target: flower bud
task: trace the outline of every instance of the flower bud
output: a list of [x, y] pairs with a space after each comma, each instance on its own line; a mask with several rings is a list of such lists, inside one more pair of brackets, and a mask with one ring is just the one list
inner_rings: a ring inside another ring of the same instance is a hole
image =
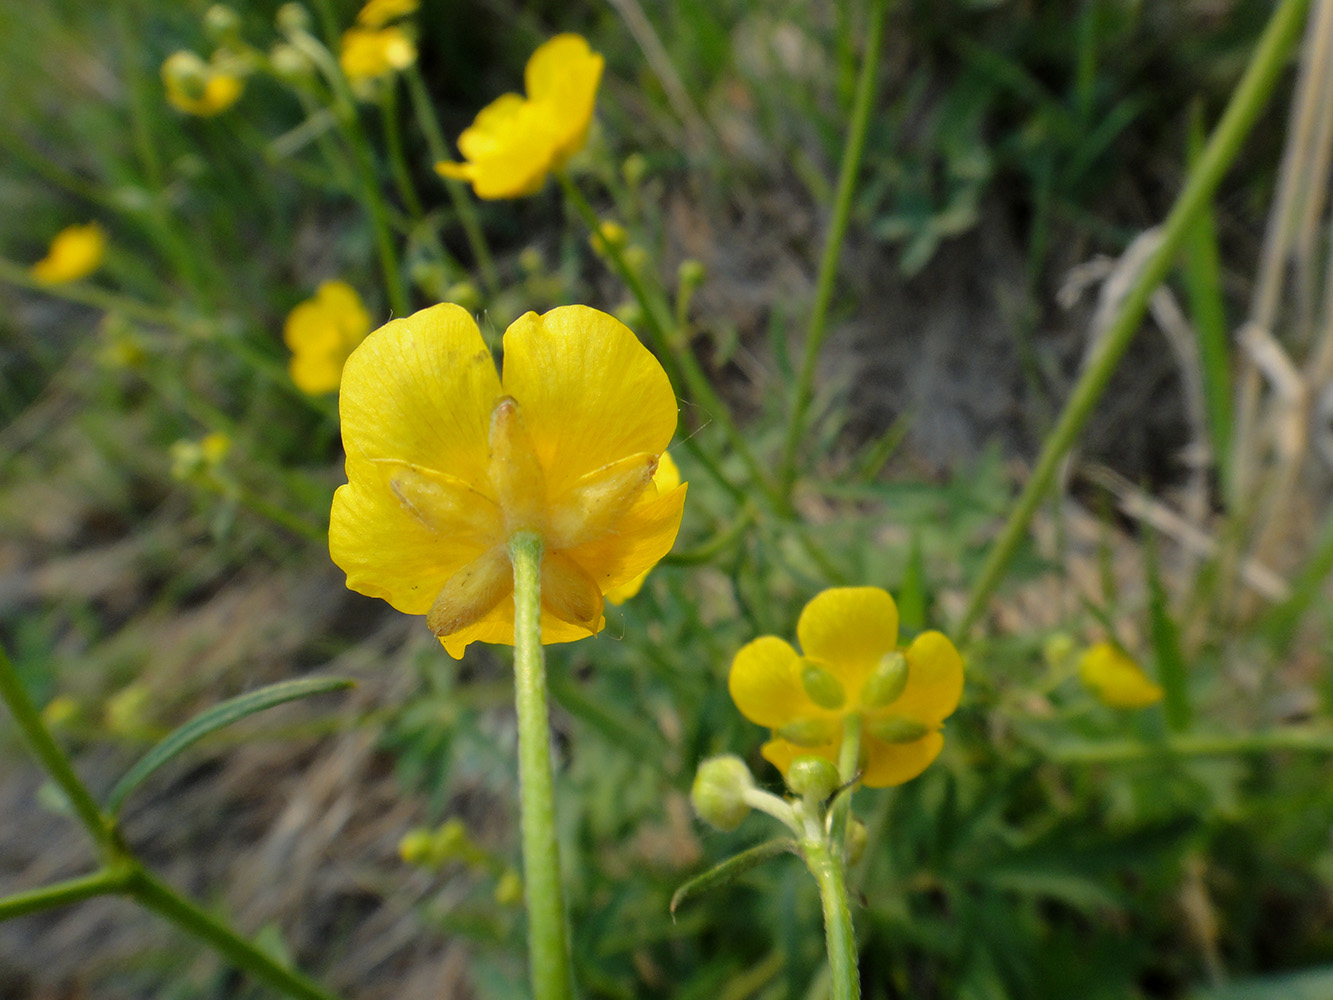
[[306, 54], [293, 45], [284, 42], [274, 45], [269, 56], [272, 70], [277, 77], [287, 83], [298, 83], [309, 79], [314, 71], [310, 60]]
[[627, 300], [616, 307], [613, 314], [618, 320], [631, 329], [640, 329], [644, 321], [643, 310], [636, 300]]
[[1063, 667], [1072, 656], [1075, 651], [1075, 641], [1069, 634], [1061, 632], [1051, 634], [1044, 642], [1042, 649], [1044, 659], [1048, 666], [1055, 668]]
[[606, 256], [609, 248], [623, 248], [626, 244], [628, 235], [623, 226], [614, 221], [608, 220], [600, 222], [598, 231], [589, 238], [590, 246], [598, 256]]
[[481, 301], [480, 293], [476, 285], [469, 281], [460, 281], [449, 286], [446, 290], [444, 300], [456, 304], [470, 312], [474, 312], [479, 308]]
[[754, 788], [754, 779], [745, 763], [735, 755], [728, 754], [704, 760], [699, 767], [691, 792], [691, 800], [695, 810], [701, 819], [719, 830], [728, 831], [735, 829], [752, 809], [744, 800], [744, 793]]
[[289, 2], [282, 5], [278, 10], [276, 16], [276, 25], [281, 32], [288, 35], [308, 31], [311, 24], [311, 18], [308, 10], [301, 3]]
[[495, 902], [503, 906], [515, 906], [522, 902], [523, 894], [523, 883], [518, 873], [512, 869], [506, 869], [497, 881], [494, 891]]
[[211, 74], [209, 67], [199, 55], [191, 51], [181, 49], [167, 57], [162, 66], [161, 73], [163, 80], [169, 90], [174, 89], [192, 99], [201, 99], [205, 94]]
[[704, 282], [706, 275], [706, 269], [702, 262], [693, 258], [687, 258], [681, 262], [678, 268], [678, 281], [683, 288], [693, 290]]
[[648, 254], [644, 247], [635, 244], [625, 247], [621, 253], [626, 265], [632, 272], [639, 272], [645, 267], [648, 261]]
[[424, 828], [414, 828], [403, 836], [398, 845], [398, 855], [404, 863], [420, 866], [430, 866], [433, 861], [433, 837], [430, 831]]
[[841, 784], [837, 768], [831, 761], [819, 756], [805, 756], [794, 759], [785, 774], [786, 785], [792, 792], [805, 798], [822, 801], [828, 798]]
[[544, 268], [544, 261], [541, 252], [535, 247], [530, 246], [525, 248], [520, 252], [517, 262], [520, 270], [527, 275], [534, 275], [540, 273]]
[[636, 188], [646, 174], [648, 165], [646, 158], [641, 153], [634, 153], [627, 157], [622, 165], [622, 177], [629, 188]]
[[239, 35], [241, 24], [240, 18], [236, 11], [228, 5], [219, 3], [211, 6], [204, 15], [203, 26], [206, 33], [211, 39], [219, 44], [235, 40]]

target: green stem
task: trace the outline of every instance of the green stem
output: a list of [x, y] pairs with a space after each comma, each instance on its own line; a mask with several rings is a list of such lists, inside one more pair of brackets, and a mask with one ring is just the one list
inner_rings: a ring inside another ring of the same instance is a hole
[[125, 890], [132, 898], [203, 941], [224, 957], [259, 980], [291, 996], [307, 1000], [336, 1000], [335, 996], [302, 974], [284, 965], [242, 937], [219, 919], [183, 897], [142, 868], [136, 867], [131, 870]]
[[115, 292], [81, 282], [52, 284], [39, 281], [25, 268], [11, 261], [0, 258], [0, 281], [77, 303], [112, 312], [150, 324], [189, 329], [197, 332], [201, 324], [169, 309], [154, 306]]
[[423, 213], [422, 204], [414, 186], [407, 166], [403, 148], [402, 132], [397, 113], [397, 88], [393, 81], [382, 90], [381, 110], [391, 171], [403, 204], [413, 221], [420, 219]]
[[779, 467], [778, 482], [784, 495], [789, 495], [795, 478], [796, 452], [803, 433], [806, 414], [812, 400], [814, 376], [821, 349], [827, 334], [827, 318], [835, 284], [840, 256], [850, 217], [854, 192], [875, 92], [883, 29], [889, 0], [872, 0], [867, 40], [848, 133], [842, 157], [833, 213], [817, 277], [815, 298]]
[[519, 532], [510, 540], [509, 551], [514, 573], [514, 600], [515, 684], [519, 747], [520, 817], [525, 893], [528, 917], [531, 986], [535, 1000], [572, 1000], [573, 984], [556, 832], [545, 668], [541, 637], [540, 573], [544, 540], [533, 532]]
[[832, 1000], [860, 1000], [860, 986], [857, 949], [854, 929], [849, 908], [843, 863], [819, 829], [818, 836], [808, 834], [802, 841], [802, 850], [807, 866], [818, 884], [824, 918]]
[[[500, 286], [499, 276], [474, 207], [462, 183], [452, 178], [441, 178], [454, 207], [476, 261], [486, 291], [493, 296], [498, 293]], [[424, 80], [418, 67], [414, 64], [404, 73], [415, 116], [425, 138], [432, 160], [437, 163], [449, 159], [448, 149], [433, 108]]]
[[1247, 69], [1210, 140], [1164, 224], [1161, 243], [1143, 267], [1085, 369], [1054, 429], [1047, 439], [1034, 470], [982, 568], [955, 634], [965, 637], [980, 618], [985, 605], [1017, 551], [1035, 511], [1052, 482], [1060, 464], [1092, 412], [1146, 313], [1153, 292], [1165, 278], [1200, 212], [1204, 210], [1267, 101], [1298, 40], [1309, 0], [1284, 0], [1272, 16]]
[[[862, 722], [860, 715], [853, 713], [844, 720], [842, 741], [839, 752], [838, 767], [840, 780], [844, 786], [850, 785], [857, 776], [860, 769], [861, 736]], [[829, 841], [841, 852], [845, 846], [847, 825], [850, 813], [852, 789], [847, 789], [835, 799], [829, 826]]]
[[[653, 349], [669, 372], [675, 385], [684, 384], [696, 402], [706, 410], [710, 419], [717, 421], [749, 471], [753, 480], [784, 516], [790, 514], [790, 506], [758, 461], [748, 442], [735, 423], [729, 408], [717, 393], [696, 358], [675, 327], [663, 298], [652, 294], [639, 275], [626, 261], [620, 248], [611, 241], [604, 241], [607, 259], [642, 309]], [[566, 171], [558, 171], [557, 175], [567, 198], [584, 221], [592, 235], [600, 232], [601, 220]], [[691, 436], [683, 441], [738, 501], [744, 499], [744, 492], [730, 483], [716, 463], [707, 457]]]
[[1083, 764], [1120, 763], [1175, 756], [1221, 756], [1286, 751], [1317, 753], [1333, 753], [1333, 730], [1293, 727], [1259, 733], [1230, 735], [1188, 734], [1174, 735], [1161, 742], [1144, 742], [1129, 740], [1057, 743], [1043, 749], [1049, 759], [1060, 763]]
[[0, 898], [0, 922], [43, 910], [71, 904], [97, 896], [123, 892], [128, 882], [129, 871], [123, 868], [107, 867], [93, 874], [60, 882], [37, 889]]
[[104, 852], [114, 852], [115, 842], [112, 823], [102, 812], [81, 780], [77, 777], [68, 759], [51, 736], [4, 649], [0, 645], [0, 694], [36, 756], [66, 796], [79, 820]]

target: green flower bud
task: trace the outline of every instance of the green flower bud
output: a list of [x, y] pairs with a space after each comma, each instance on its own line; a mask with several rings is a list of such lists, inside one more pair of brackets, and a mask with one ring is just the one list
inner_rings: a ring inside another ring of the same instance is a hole
[[1075, 641], [1068, 633], [1058, 632], [1049, 636], [1043, 643], [1043, 657], [1049, 667], [1056, 668], [1064, 666], [1070, 659], [1075, 651]]
[[857, 865], [863, 856], [868, 843], [868, 829], [865, 823], [852, 816], [848, 821], [846, 847], [846, 860], [849, 865]]
[[614, 221], [606, 220], [600, 223], [598, 231], [589, 238], [590, 245], [594, 252], [600, 256], [606, 256], [609, 247], [623, 248], [628, 240], [628, 234], [622, 225]]
[[775, 735], [796, 745], [804, 747], [813, 747], [824, 746], [834, 741], [837, 729], [836, 722], [817, 719], [799, 719], [775, 730]]
[[308, 31], [311, 25], [311, 18], [308, 10], [301, 3], [289, 2], [282, 5], [278, 10], [276, 16], [276, 25], [281, 32], [288, 35]]
[[684, 287], [692, 290], [702, 284], [706, 276], [705, 266], [698, 259], [689, 258], [680, 263], [678, 270], [678, 281]]
[[503, 906], [517, 906], [523, 899], [523, 883], [518, 873], [512, 869], [506, 869], [497, 881], [494, 891], [494, 898], [497, 903]]
[[641, 246], [635, 244], [625, 247], [622, 253], [626, 266], [632, 271], [638, 272], [644, 268], [648, 260], [647, 251]]
[[454, 303], [470, 312], [475, 312], [481, 304], [481, 298], [480, 293], [476, 285], [469, 281], [459, 281], [449, 286], [444, 295], [445, 301]]
[[754, 779], [745, 763], [737, 756], [728, 754], [704, 760], [699, 767], [691, 792], [691, 801], [698, 816], [716, 829], [727, 831], [735, 829], [752, 809], [743, 799], [745, 792], [754, 788]]
[[802, 685], [809, 698], [817, 705], [825, 709], [834, 710], [841, 708], [845, 704], [846, 698], [845, 689], [836, 676], [826, 669], [807, 660], [801, 671]]
[[212, 74], [207, 63], [196, 53], [185, 49], [172, 54], [164, 61], [161, 72], [164, 81], [169, 91], [174, 89], [193, 99], [201, 98], [204, 94]]
[[636, 187], [646, 174], [648, 165], [646, 158], [641, 154], [635, 153], [626, 158], [622, 166], [622, 176], [626, 184], [632, 188]]
[[424, 828], [416, 828], [409, 831], [399, 842], [398, 851], [400, 859], [407, 864], [422, 866], [430, 865], [432, 861], [433, 836], [430, 831]]
[[308, 56], [298, 48], [287, 43], [277, 43], [270, 52], [270, 64], [275, 75], [284, 82], [297, 83], [307, 79], [313, 74], [313, 66]]
[[544, 268], [544, 260], [542, 254], [537, 248], [530, 246], [521, 251], [518, 258], [518, 265], [520, 270], [527, 275], [539, 274]]
[[208, 36], [216, 42], [234, 40], [239, 34], [241, 23], [239, 16], [235, 10], [228, 5], [219, 3], [213, 5], [206, 11], [203, 22], [203, 27]]
[[794, 759], [786, 772], [785, 778], [788, 788], [794, 793], [803, 797], [820, 801], [827, 799], [839, 786], [841, 782], [836, 766], [830, 761], [822, 757], [814, 756], [805, 756]]
[[909, 666], [905, 655], [900, 651], [893, 651], [884, 655], [866, 681], [860, 696], [860, 701], [863, 706], [869, 708], [877, 708], [889, 705], [900, 697], [907, 684], [909, 673]]
[[931, 732], [931, 727], [918, 721], [900, 716], [889, 715], [882, 718], [867, 721], [866, 728], [871, 735], [886, 743], [901, 744], [915, 742]]
[[627, 300], [616, 307], [613, 314], [618, 320], [631, 329], [638, 329], [642, 327], [644, 316], [642, 309], [636, 300]]

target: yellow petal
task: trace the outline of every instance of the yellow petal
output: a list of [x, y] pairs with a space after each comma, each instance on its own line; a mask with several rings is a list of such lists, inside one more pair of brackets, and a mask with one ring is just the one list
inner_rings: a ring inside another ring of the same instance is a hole
[[[513, 645], [514, 637], [514, 606], [512, 600], [502, 600], [493, 611], [478, 623], [441, 639], [444, 649], [455, 659], [461, 659], [468, 645], [473, 642]], [[569, 642], [588, 638], [588, 629], [562, 621], [543, 608], [541, 616], [542, 643], [547, 644]], [[597, 631], [604, 627], [603, 619], [597, 623]]]
[[312, 396], [316, 396], [332, 392], [339, 387], [344, 358], [331, 351], [304, 351], [293, 356], [289, 363], [289, 371], [293, 382], [300, 391]]
[[483, 495], [489, 496], [489, 459], [488, 436], [492, 410], [501, 392], [493, 361], [471, 316], [457, 305], [441, 304], [389, 323], [367, 337], [348, 359], [343, 374], [340, 409], [349, 478], [353, 480], [365, 463], [388, 460], [428, 470], [444, 471]]
[[919, 721], [933, 728], [956, 709], [963, 689], [964, 669], [962, 658], [950, 640], [939, 631], [928, 631], [919, 635], [904, 652], [909, 668], [907, 684], [901, 696], [884, 708], [887, 713]]
[[419, 0], [369, 0], [359, 12], [356, 19], [358, 23], [369, 28], [380, 28], [389, 22], [416, 12], [419, 7]]
[[551, 503], [558, 506], [583, 475], [640, 452], [660, 456], [670, 441], [677, 423], [676, 399], [661, 365], [628, 328], [611, 316], [584, 306], [565, 306], [540, 315], [530, 312], [516, 320], [504, 334], [504, 388], [519, 401], [546, 475]]
[[1141, 708], [1155, 703], [1164, 697], [1164, 690], [1149, 678], [1137, 663], [1112, 642], [1100, 642], [1088, 649], [1080, 659], [1080, 675], [1084, 683], [1093, 690], [1103, 702], [1113, 707], [1132, 709]]
[[849, 699], [854, 703], [859, 697], [861, 687], [883, 655], [893, 649], [897, 641], [898, 617], [896, 606], [891, 596], [879, 587], [829, 588], [807, 603], [798, 621], [797, 634], [803, 652], [831, 671], [842, 681]]
[[558, 165], [584, 145], [593, 113], [597, 91], [604, 66], [604, 59], [600, 54], [592, 52], [586, 40], [577, 34], [562, 34], [551, 39], [538, 48], [530, 58], [525, 69], [525, 86], [529, 101], [541, 107], [547, 126], [555, 137], [555, 158]]
[[555, 154], [555, 144], [547, 117], [517, 94], [504, 94], [480, 112], [472, 125], [461, 134], [458, 141], [459, 150], [469, 162], [465, 165], [437, 164], [436, 169], [444, 175], [470, 181], [478, 197], [486, 199], [516, 198], [536, 193], [542, 186]]
[[598, 585], [603, 592], [621, 585], [646, 572], [670, 551], [679, 530], [688, 485], [684, 484], [665, 496], [643, 499], [620, 519], [615, 530], [593, 541], [565, 551]]
[[[663, 452], [659, 460], [657, 470], [653, 477], [653, 484], [659, 495], [667, 493], [677, 488], [681, 481], [679, 469], [668, 452]], [[623, 585], [613, 587], [604, 594], [606, 601], [614, 605], [620, 605], [637, 595], [647, 578], [649, 571], [645, 571]]]
[[883, 787], [901, 784], [919, 775], [934, 761], [941, 751], [944, 741], [941, 733], [933, 732], [919, 740], [904, 744], [891, 744], [882, 742], [870, 736], [863, 736], [863, 748], [867, 759], [861, 781], [866, 787]]
[[774, 636], [765, 636], [752, 641], [737, 652], [730, 670], [728, 684], [732, 699], [745, 717], [760, 725], [776, 728], [812, 713], [815, 708], [804, 691], [799, 674], [800, 657], [788, 643]]
[[104, 259], [106, 246], [106, 233], [96, 222], [66, 227], [53, 240], [47, 255], [31, 267], [30, 273], [37, 281], [48, 284], [55, 284], [76, 281], [96, 271]]

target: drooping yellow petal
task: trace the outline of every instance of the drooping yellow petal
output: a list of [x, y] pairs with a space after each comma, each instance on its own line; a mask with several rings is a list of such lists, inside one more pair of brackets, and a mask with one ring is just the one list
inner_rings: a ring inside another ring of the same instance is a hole
[[343, 72], [355, 86], [409, 67], [416, 61], [417, 51], [412, 38], [399, 26], [377, 28], [355, 27], [345, 32], [342, 38], [339, 62]]
[[557, 506], [584, 475], [636, 453], [662, 454], [674, 434], [677, 420], [676, 400], [662, 366], [627, 327], [609, 315], [584, 306], [564, 306], [540, 315], [530, 312], [516, 320], [504, 334], [504, 390], [518, 400], [531, 430], [534, 446], [546, 472], [551, 502]]
[[1105, 703], [1113, 707], [1131, 709], [1142, 708], [1162, 700], [1164, 692], [1161, 686], [1151, 680], [1137, 663], [1115, 644], [1108, 642], [1100, 642], [1089, 648], [1080, 659], [1079, 667], [1081, 679]]
[[576, 561], [597, 583], [603, 592], [622, 585], [644, 573], [669, 552], [679, 531], [688, 485], [683, 484], [666, 495], [642, 500], [621, 518], [614, 529], [598, 539], [568, 550], [566, 554]]
[[798, 621], [797, 634], [803, 652], [835, 674], [844, 685], [848, 698], [854, 703], [859, 696], [861, 686], [884, 654], [893, 650], [897, 640], [898, 616], [895, 602], [885, 590], [873, 587], [846, 587], [829, 589], [819, 594], [806, 605]]
[[938, 631], [928, 631], [918, 635], [905, 651], [909, 669], [907, 683], [900, 697], [885, 707], [886, 713], [919, 721], [933, 728], [956, 709], [962, 694], [964, 679], [964, 666], [961, 656], [948, 638]]
[[[653, 484], [659, 496], [668, 493], [676, 489], [681, 483], [679, 468], [668, 452], [663, 452], [659, 459], [657, 470], [653, 477]], [[610, 589], [605, 594], [606, 601], [614, 605], [622, 604], [637, 595], [646, 580], [649, 571], [645, 571], [627, 583]]]
[[863, 746], [866, 757], [862, 783], [868, 787], [884, 787], [901, 784], [918, 776], [937, 758], [944, 744], [943, 736], [938, 732], [932, 732], [922, 738], [911, 743], [887, 743], [863, 734]]
[[745, 717], [760, 725], [778, 728], [815, 710], [801, 683], [799, 668], [801, 658], [788, 642], [774, 636], [763, 636], [741, 648], [733, 660], [728, 680], [730, 694], [737, 707]]
[[446, 162], [436, 163], [436, 170], [444, 176], [471, 182], [478, 197], [485, 199], [517, 198], [536, 193], [543, 185], [554, 155], [555, 145], [548, 118], [518, 95], [510, 93], [498, 98], [480, 112], [472, 125], [461, 134], [458, 141], [459, 150], [469, 162], [458, 164]]
[[489, 497], [489, 428], [492, 410], [502, 391], [492, 358], [471, 315], [454, 304], [441, 304], [389, 323], [373, 333], [352, 353], [344, 369], [340, 398], [340, 411], [350, 479], [366, 461], [390, 460], [428, 470], [442, 471]]
[[359, 12], [356, 19], [357, 23], [371, 29], [381, 28], [389, 22], [414, 13], [419, 9], [419, 0], [369, 0]]
[[604, 65], [604, 57], [592, 51], [584, 38], [576, 34], [562, 34], [551, 39], [538, 48], [529, 59], [525, 71], [525, 84], [528, 100], [543, 109], [543, 114], [554, 137], [555, 161], [557, 167], [585, 144], [594, 109], [596, 95]]
[[96, 222], [83, 225], [69, 226], [59, 232], [53, 240], [46, 256], [31, 266], [30, 272], [33, 278], [45, 284], [56, 284], [77, 281], [96, 271], [102, 265], [107, 243], [105, 230]]

